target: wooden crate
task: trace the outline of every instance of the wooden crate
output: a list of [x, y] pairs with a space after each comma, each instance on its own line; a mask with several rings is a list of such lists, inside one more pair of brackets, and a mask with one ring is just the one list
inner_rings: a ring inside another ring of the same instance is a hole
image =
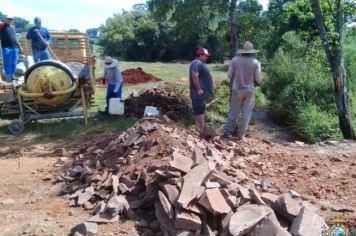
[[[62, 62], [79, 62], [85, 64], [89, 61], [90, 57], [89, 46], [89, 42], [88, 37], [86, 33], [79, 33], [57, 32], [50, 32], [52, 38], [52, 42], [50, 46], [53, 51], [58, 58]], [[31, 45], [30, 41], [25, 39], [26, 33], [23, 34], [24, 41], [23, 39], [23, 49], [27, 55], [32, 55]], [[51, 57], [55, 58], [54, 56]]]

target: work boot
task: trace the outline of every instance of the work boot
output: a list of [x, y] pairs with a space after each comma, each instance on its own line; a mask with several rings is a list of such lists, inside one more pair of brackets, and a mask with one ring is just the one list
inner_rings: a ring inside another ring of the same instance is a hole
[[109, 115], [109, 113], [105, 111], [98, 111], [99, 114], [104, 116]]

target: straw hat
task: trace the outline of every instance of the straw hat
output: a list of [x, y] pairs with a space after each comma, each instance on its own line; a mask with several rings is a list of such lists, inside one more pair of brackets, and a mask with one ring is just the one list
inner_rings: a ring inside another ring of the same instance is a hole
[[118, 64], [118, 60], [114, 59], [113, 59], [109, 56], [105, 58], [104, 65], [105, 68], [113, 68], [117, 66]]
[[258, 52], [261, 50], [256, 50], [253, 48], [253, 44], [249, 41], [246, 41], [243, 46], [243, 48], [238, 50], [237, 53], [246, 54], [253, 54]]

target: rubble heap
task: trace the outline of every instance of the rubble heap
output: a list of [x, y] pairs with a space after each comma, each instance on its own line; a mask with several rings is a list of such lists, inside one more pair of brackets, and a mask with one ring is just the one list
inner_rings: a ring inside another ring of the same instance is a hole
[[160, 81], [162, 80], [156, 77], [151, 74], [147, 73], [140, 67], [139, 67], [135, 69], [129, 69], [122, 71], [122, 73], [123, 79], [125, 84], [136, 84], [140, 83], [155, 82]]
[[253, 236], [280, 235], [320, 235], [325, 223], [323, 219], [316, 214], [313, 206], [300, 200], [299, 194], [293, 191], [280, 195], [274, 194], [273, 185], [267, 180], [255, 180], [248, 177], [244, 172], [242, 153], [244, 149], [239, 143], [218, 138], [209, 142], [199, 137], [194, 131], [183, 128], [167, 118], [147, 117], [140, 120], [133, 126], [121, 134], [94, 140], [78, 146], [71, 162], [66, 163], [63, 171], [58, 177], [61, 182], [63, 194], [67, 192], [70, 206], [80, 206], [93, 211], [93, 215], [83, 224], [87, 232], [97, 231], [97, 223], [114, 223], [123, 215], [135, 221], [137, 225], [146, 229], [144, 235], [203, 235], [249, 235]]
[[149, 90], [144, 91], [139, 94], [134, 93], [129, 96], [125, 101], [125, 114], [129, 116], [143, 117], [145, 108], [147, 106], [151, 106], [158, 107], [160, 111], [161, 115], [166, 115], [171, 119], [176, 121], [179, 120], [183, 120], [185, 116], [189, 111], [189, 106], [187, 101], [184, 98], [177, 96], [174, 92], [165, 90], [164, 88], [154, 88]]

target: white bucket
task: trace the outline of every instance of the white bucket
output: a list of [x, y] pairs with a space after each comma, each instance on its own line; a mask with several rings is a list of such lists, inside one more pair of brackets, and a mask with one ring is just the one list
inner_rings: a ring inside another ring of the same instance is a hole
[[121, 98], [111, 98], [109, 101], [109, 114], [112, 115], [120, 115], [124, 114], [124, 102], [121, 101]]
[[160, 114], [158, 109], [157, 108], [157, 107], [150, 106], [146, 106], [144, 112], [144, 116], [149, 116], [158, 115]]

